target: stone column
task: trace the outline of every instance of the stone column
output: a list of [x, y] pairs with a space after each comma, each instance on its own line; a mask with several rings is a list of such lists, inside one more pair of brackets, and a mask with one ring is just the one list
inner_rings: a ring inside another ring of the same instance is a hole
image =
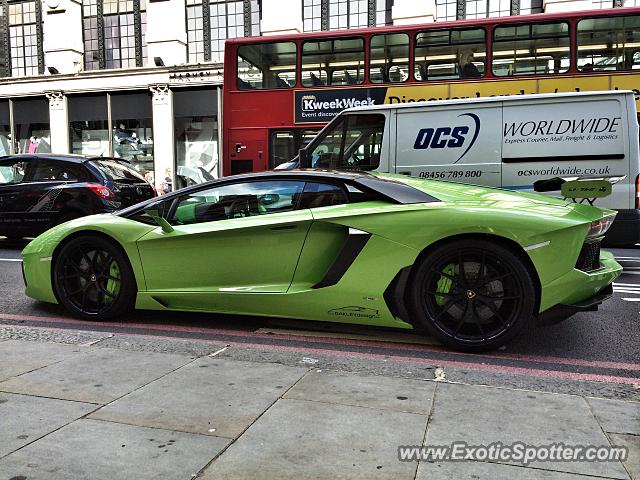
[[70, 152], [70, 139], [68, 121], [68, 115], [67, 100], [62, 91], [44, 92], [49, 102], [50, 132], [51, 136], [51, 149], [52, 153], [65, 154]]
[[81, 71], [84, 65], [83, 54], [84, 50], [83, 39], [82, 9], [80, 0], [44, 0], [43, 5], [43, 47], [45, 58], [45, 74], [48, 74], [48, 67], [52, 67], [62, 74], [75, 73]]
[[407, 25], [425, 23], [429, 23], [436, 20], [436, 7], [435, 0], [425, 0], [418, 2], [414, 0], [395, 0], [392, 10], [393, 25]]
[[261, 31], [263, 35], [294, 34], [303, 32], [302, 0], [262, 0], [262, 12]]
[[176, 185], [175, 178], [175, 157], [174, 134], [173, 111], [173, 103], [172, 92], [167, 84], [151, 85], [150, 88], [153, 98], [152, 103], [153, 128], [154, 150], [154, 159], [155, 187], [157, 191], [161, 192], [163, 179], [167, 176], [167, 171], [169, 168], [174, 187]]
[[147, 22], [146, 39], [148, 51], [147, 66], [155, 66], [154, 57], [160, 57], [166, 66], [183, 64], [187, 62], [186, 5], [184, 0], [148, 0], [147, 5]]

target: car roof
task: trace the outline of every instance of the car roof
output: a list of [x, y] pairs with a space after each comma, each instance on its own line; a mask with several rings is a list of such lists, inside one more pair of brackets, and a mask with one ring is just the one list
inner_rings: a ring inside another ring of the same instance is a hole
[[287, 180], [296, 179], [303, 181], [325, 181], [329, 183], [337, 181], [349, 183], [364, 190], [374, 191], [393, 203], [403, 204], [435, 202], [439, 200], [425, 192], [395, 179], [375, 176], [366, 172], [358, 171], [343, 171], [312, 169], [294, 169], [292, 170], [277, 170], [240, 174], [221, 178], [194, 185], [174, 191], [165, 195], [148, 200], [119, 211], [118, 215], [124, 216], [143, 209], [147, 205], [161, 201], [166, 201], [200, 190], [243, 181], [255, 181], [273, 179]]
[[0, 160], [4, 160], [9, 159], [18, 160], [22, 159], [27, 160], [36, 158], [41, 159], [47, 159], [51, 160], [64, 161], [76, 163], [83, 163], [93, 159], [102, 157], [92, 157], [84, 155], [70, 154], [37, 153], [31, 154], [22, 154], [8, 155], [0, 157]]

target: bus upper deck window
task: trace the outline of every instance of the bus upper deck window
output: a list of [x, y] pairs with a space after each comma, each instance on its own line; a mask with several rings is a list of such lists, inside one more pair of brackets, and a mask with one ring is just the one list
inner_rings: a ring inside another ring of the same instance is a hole
[[239, 90], [293, 88], [296, 83], [296, 68], [297, 52], [295, 42], [280, 42], [278, 43], [260, 43], [243, 45], [238, 47], [237, 66], [237, 86]]
[[397, 34], [375, 35], [371, 38], [370, 49], [370, 53], [369, 76], [372, 83], [397, 83], [406, 81], [409, 76], [409, 35], [402, 33]]
[[484, 76], [486, 61], [486, 37], [485, 30], [481, 28], [456, 28], [443, 30], [429, 30], [421, 32], [416, 35], [414, 74], [416, 79], [422, 81], [476, 78]]
[[535, 24], [520, 24], [501, 26], [497, 26], [494, 30], [492, 65], [493, 74], [497, 76], [538, 75], [562, 73], [568, 71], [570, 64], [570, 42], [569, 25], [565, 22], [546, 22]]
[[362, 83], [364, 79], [364, 63], [365, 59], [364, 42], [362, 38], [343, 38], [318, 41], [309, 41], [304, 43], [302, 49], [302, 61], [301, 70], [302, 84], [307, 87], [334, 85], [353, 85]]
[[640, 16], [622, 16], [602, 18], [592, 18], [581, 20], [577, 27], [577, 68], [583, 72], [625, 70], [640, 69]]

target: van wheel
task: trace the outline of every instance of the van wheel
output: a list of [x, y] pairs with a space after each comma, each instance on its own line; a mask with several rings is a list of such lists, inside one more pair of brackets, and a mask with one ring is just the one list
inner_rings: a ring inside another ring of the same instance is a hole
[[408, 305], [417, 328], [422, 328], [446, 346], [463, 351], [482, 351], [496, 348], [508, 342], [533, 318], [535, 306], [535, 287], [530, 274], [522, 260], [505, 247], [483, 240], [457, 240], [433, 250], [417, 267], [408, 286]]

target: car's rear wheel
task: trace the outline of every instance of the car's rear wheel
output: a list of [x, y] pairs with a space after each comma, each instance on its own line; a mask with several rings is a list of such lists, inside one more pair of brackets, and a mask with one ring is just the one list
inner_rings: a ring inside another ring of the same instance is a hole
[[127, 257], [113, 242], [97, 236], [81, 236], [67, 242], [56, 256], [53, 271], [53, 284], [56, 295], [61, 304], [75, 315], [85, 319], [102, 320], [114, 317], [125, 313], [133, 308], [136, 292], [135, 278]]
[[534, 315], [536, 290], [531, 275], [521, 258], [501, 245], [479, 239], [454, 241], [437, 247], [418, 265], [410, 283], [408, 300], [415, 327], [422, 328], [445, 345], [458, 350], [479, 351], [496, 348], [510, 341]]

